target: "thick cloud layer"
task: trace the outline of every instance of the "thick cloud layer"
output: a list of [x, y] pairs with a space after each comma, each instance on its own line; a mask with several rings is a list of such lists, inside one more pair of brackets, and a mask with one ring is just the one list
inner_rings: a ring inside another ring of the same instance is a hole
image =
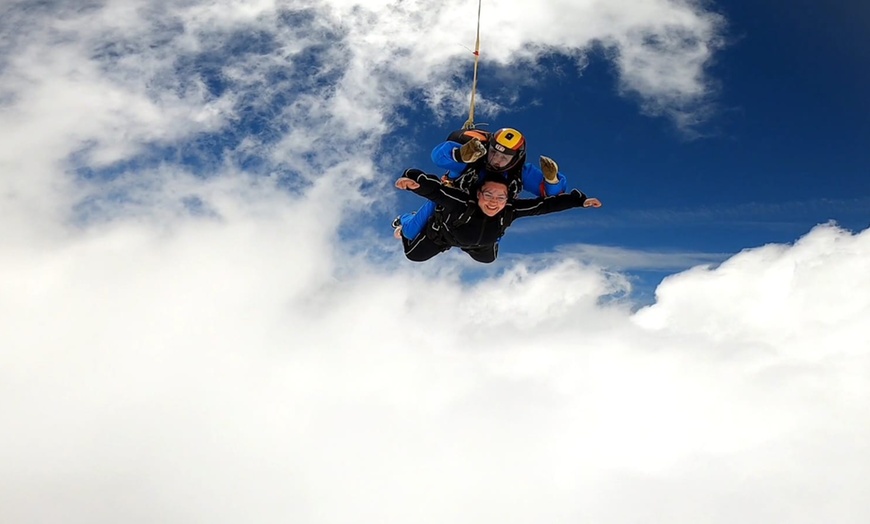
[[[421, 40], [419, 27], [459, 24], [468, 3], [377, 2], [164, 2], [160, 4], [122, 2], [11, 4], [3, 17], [0, 140], [0, 366], [0, 519], [4, 522], [528, 522], [866, 522], [863, 476], [870, 461], [866, 415], [870, 361], [868, 237], [822, 224], [794, 244], [750, 249], [714, 268], [701, 266], [663, 281], [655, 304], [636, 312], [622, 299], [627, 279], [608, 268], [581, 264], [569, 252], [545, 264], [525, 265], [521, 259], [471, 285], [444, 265], [410, 266], [383, 239], [350, 253], [337, 242], [338, 228], [391, 181], [378, 177], [372, 152], [401, 93], [422, 89], [433, 105], [445, 104], [458, 66], [452, 38], [437, 31]], [[704, 94], [703, 59], [716, 42], [718, 18], [687, 2], [636, 2], [624, 6], [550, 1], [522, 17], [507, 17], [509, 1], [487, 19], [515, 38], [498, 60], [544, 48], [579, 54], [596, 39], [613, 46], [624, 84], [650, 104], [679, 113]], [[392, 61], [383, 48], [390, 44], [415, 60]]]
[[15, 522], [108, 522], [131, 516], [140, 521], [256, 521], [347, 522], [527, 521], [532, 520], [633, 522], [652, 514], [667, 522], [790, 521], [861, 522], [862, 473], [868, 464], [866, 416], [870, 302], [864, 264], [870, 253], [870, 238], [823, 225], [794, 245], [750, 249], [715, 269], [690, 271], [670, 278], [659, 289], [658, 303], [637, 313], [601, 298], [620, 289], [620, 280], [570, 262], [530, 271], [520, 266], [474, 285], [363, 266], [339, 276], [310, 257], [329, 254], [326, 242], [293, 228], [294, 205], [284, 214], [262, 218], [240, 217], [230, 225], [190, 222], [166, 231], [126, 223], [91, 232], [60, 247], [3, 254], [3, 334], [2, 413], [10, 425], [2, 438], [4, 520]]

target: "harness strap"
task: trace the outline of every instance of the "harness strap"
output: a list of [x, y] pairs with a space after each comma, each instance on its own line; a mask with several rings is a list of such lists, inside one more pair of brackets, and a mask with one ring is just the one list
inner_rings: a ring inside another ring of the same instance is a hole
[[444, 208], [441, 206], [437, 206], [432, 219], [426, 228], [425, 231], [426, 236], [435, 243], [442, 246], [451, 247], [446, 237], [446, 232], [443, 227], [444, 225]]
[[[445, 223], [444, 221], [445, 215], [443, 206], [437, 206], [432, 219], [426, 230], [426, 234], [429, 239], [437, 243], [445, 245], [449, 245], [446, 236], [446, 231], [443, 227]], [[477, 207], [477, 202], [470, 200], [464, 212], [451, 222], [451, 227], [459, 227], [469, 223]]]
[[470, 220], [477, 207], [478, 207], [477, 202], [470, 200], [465, 211], [451, 224], [455, 227], [461, 226], [467, 224]]

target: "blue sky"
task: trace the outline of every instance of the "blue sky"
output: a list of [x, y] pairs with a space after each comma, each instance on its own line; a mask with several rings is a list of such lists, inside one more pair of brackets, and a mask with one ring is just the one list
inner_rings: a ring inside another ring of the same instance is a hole
[[[602, 199], [606, 207], [540, 219], [549, 227], [517, 224], [503, 242], [503, 251], [522, 252], [550, 251], [557, 244], [579, 242], [653, 251], [688, 252], [729, 255], [744, 249], [769, 243], [793, 242], [816, 225], [830, 220], [857, 232], [870, 225], [870, 107], [870, 54], [869, 9], [858, 2], [789, 3], [763, 1], [718, 3], [711, 6], [728, 21], [720, 46], [707, 70], [712, 89], [704, 102], [710, 109], [703, 122], [680, 130], [669, 117], [643, 114], [634, 97], [619, 96], [613, 66], [602, 49], [590, 52], [587, 65], [579, 75], [575, 60], [564, 55], [544, 56], [545, 71], [530, 85], [502, 86], [503, 71], [487, 61], [487, 47], [499, 46], [499, 34], [483, 34], [479, 91], [515, 88], [518, 94], [516, 105], [491, 118], [477, 110], [476, 121], [517, 128], [528, 134], [530, 159], [543, 154], [556, 159], [572, 184]], [[420, 145], [407, 164], [431, 169], [427, 147], [446, 136], [450, 126], [433, 124], [425, 111], [406, 115], [410, 125], [401, 132], [413, 134]], [[460, 128], [466, 113], [446, 117], [447, 123]], [[641, 285], [656, 283], [663, 274], [655, 272], [645, 276]], [[401, 198], [404, 206], [413, 206], [414, 198]], [[457, 35], [464, 42], [474, 35]]]
[[671, 524], [764, 522], [865, 524], [869, 447], [870, 292], [868, 208], [868, 10], [856, 4], [807, 2], [726, 4], [673, 0], [539, 0], [484, 0], [478, 122], [516, 126], [528, 135], [531, 154], [555, 157], [573, 184], [602, 199], [604, 206], [518, 221], [504, 240], [497, 264], [476, 264], [456, 249], [422, 265], [406, 261], [388, 225], [397, 213], [419, 206], [420, 199], [391, 185], [406, 166], [427, 167], [431, 148], [467, 118], [476, 0], [116, 0], [4, 2], [0, 25], [0, 413], [15, 431], [0, 431], [0, 522], [385, 524], [636, 523], [655, 517]]

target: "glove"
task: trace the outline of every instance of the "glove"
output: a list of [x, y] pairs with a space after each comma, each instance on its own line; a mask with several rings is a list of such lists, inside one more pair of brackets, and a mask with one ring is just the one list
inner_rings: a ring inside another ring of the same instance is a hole
[[545, 156], [540, 156], [540, 165], [545, 181], [551, 184], [556, 184], [558, 181], [558, 164], [552, 159]]
[[463, 163], [472, 163], [476, 161], [486, 154], [486, 147], [477, 139], [475, 138], [462, 145], [459, 149], [459, 154], [460, 158]]

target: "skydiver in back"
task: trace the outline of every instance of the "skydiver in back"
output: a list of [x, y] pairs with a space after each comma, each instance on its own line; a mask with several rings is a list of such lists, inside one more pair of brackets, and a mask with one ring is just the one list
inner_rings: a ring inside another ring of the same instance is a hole
[[599, 199], [588, 197], [576, 188], [569, 193], [531, 199], [509, 199], [509, 183], [497, 173], [490, 173], [479, 179], [470, 192], [443, 184], [436, 176], [427, 174], [417, 169], [407, 169], [395, 183], [396, 188], [411, 191], [430, 200], [437, 206], [437, 211], [427, 221], [423, 230], [411, 240], [400, 234], [405, 255], [409, 260], [420, 262], [425, 261], [453, 247], [458, 247], [478, 262], [491, 263], [496, 259], [498, 252], [498, 242], [506, 230], [516, 218], [546, 214], [578, 207], [601, 207]]
[[[540, 168], [526, 161], [526, 139], [517, 129], [503, 128], [493, 133], [475, 129], [454, 131], [446, 141], [434, 147], [430, 157], [437, 166], [448, 171], [441, 180], [467, 192], [476, 185], [478, 178], [495, 174], [499, 175], [507, 182], [510, 200], [516, 199], [523, 190], [536, 196], [550, 196], [562, 193], [567, 189], [566, 177], [561, 173], [555, 161], [548, 157], [540, 156]], [[412, 240], [421, 232], [435, 212], [436, 205], [428, 200], [418, 211], [398, 216], [393, 222], [394, 231], [397, 237], [401, 235]]]

